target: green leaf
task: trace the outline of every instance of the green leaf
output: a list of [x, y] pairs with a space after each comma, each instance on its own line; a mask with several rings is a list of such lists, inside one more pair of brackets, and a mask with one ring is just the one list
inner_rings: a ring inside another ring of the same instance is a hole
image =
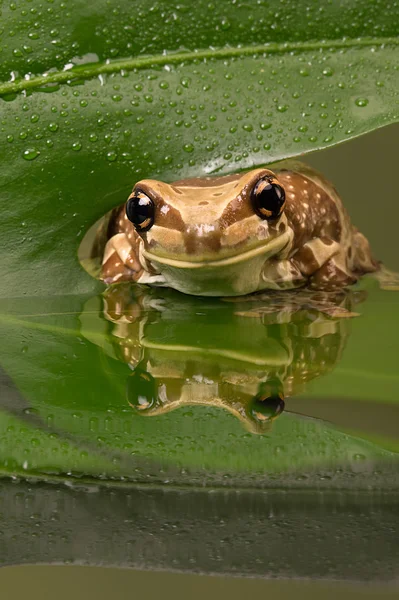
[[[71, 474], [92, 478], [125, 478], [137, 482], [163, 482], [265, 486], [277, 481], [290, 485], [322, 485], [350, 486], [369, 487], [369, 466], [382, 463], [372, 485], [396, 488], [396, 454], [386, 449], [385, 438], [370, 441], [354, 426], [349, 434], [322, 421], [284, 413], [269, 436], [248, 434], [234, 417], [218, 409], [198, 406], [147, 419], [133, 414], [127, 402], [125, 388], [129, 367], [110, 355], [113, 344], [98, 313], [83, 335], [81, 321], [87, 301], [104, 287], [81, 268], [76, 253], [85, 231], [110, 208], [124, 201], [135, 181], [148, 176], [169, 180], [212, 173], [226, 173], [326, 147], [398, 120], [397, 13], [386, 10], [381, 2], [254, 2], [178, 2], [96, 2], [95, 9], [85, 0], [24, 0], [1, 7], [0, 54], [0, 154], [2, 169], [0, 193], [1, 319], [2, 411], [0, 415], [0, 466], [3, 474], [25, 474], [57, 478]], [[219, 340], [247, 339], [247, 355], [254, 357], [258, 332], [248, 325], [231, 331], [231, 314], [224, 323], [219, 314]], [[349, 373], [351, 386], [359, 385], [357, 371]], [[396, 394], [396, 379], [389, 394]]]
[[242, 169], [335, 144], [398, 119], [398, 72], [396, 60], [399, 13], [383, 9], [381, 2], [358, 0], [350, 3], [262, 2], [250, 1], [241, 5], [225, 0], [214, 2], [135, 2], [122, 1], [112, 7], [104, 0], [97, 2], [95, 11], [84, 1], [40, 3], [28, 0], [3, 7], [1, 38], [1, 133], [0, 155], [2, 166], [0, 245], [2, 260], [1, 296], [38, 295], [93, 292], [97, 285], [80, 268], [75, 254], [84, 230], [111, 207], [123, 201], [136, 179], [148, 176], [166, 179]]

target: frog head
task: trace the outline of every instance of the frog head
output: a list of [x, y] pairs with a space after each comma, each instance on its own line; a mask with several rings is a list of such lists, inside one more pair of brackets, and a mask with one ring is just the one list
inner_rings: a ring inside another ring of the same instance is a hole
[[184, 180], [169, 184], [155, 180], [142, 180], [136, 184], [126, 203], [126, 216], [133, 224], [139, 237], [139, 257], [145, 271], [162, 275], [166, 285], [188, 294], [218, 296], [250, 293], [258, 289], [262, 270], [266, 260], [278, 253], [289, 244], [292, 236], [284, 211], [285, 203], [285, 189], [273, 172], [264, 168], [232, 176]]

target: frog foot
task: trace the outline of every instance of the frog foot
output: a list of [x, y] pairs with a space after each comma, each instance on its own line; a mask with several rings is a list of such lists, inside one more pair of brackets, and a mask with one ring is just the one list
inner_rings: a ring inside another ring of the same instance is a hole
[[392, 271], [381, 264], [378, 270], [373, 275], [379, 283], [380, 289], [390, 291], [399, 291], [399, 273]]

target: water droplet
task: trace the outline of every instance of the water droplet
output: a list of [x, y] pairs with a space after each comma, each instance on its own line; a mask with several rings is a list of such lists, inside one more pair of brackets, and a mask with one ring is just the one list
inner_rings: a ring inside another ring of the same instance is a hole
[[35, 113], [33, 114], [32, 114], [30, 119], [32, 123], [35, 123], [39, 121], [40, 117], [40, 115]]
[[190, 153], [194, 151], [194, 148], [193, 144], [189, 143], [183, 146], [183, 150], [186, 152]]
[[98, 140], [98, 136], [94, 133], [91, 133], [89, 136], [89, 140], [92, 142], [96, 142]]
[[6, 138], [9, 143], [13, 142], [14, 138], [13, 135], [9, 134]]
[[356, 106], [360, 107], [364, 107], [368, 105], [369, 101], [367, 98], [359, 98], [355, 100], [355, 102]]
[[117, 158], [117, 153], [114, 151], [109, 151], [106, 156], [106, 159], [110, 162], [114, 162]]
[[55, 132], [57, 131], [59, 127], [57, 123], [53, 122], [51, 122], [50, 124], [49, 122], [48, 128], [50, 131]]
[[355, 459], [353, 460], [361, 461], [366, 459], [366, 456], [364, 454], [358, 453], [356, 454], [354, 454], [353, 458]]
[[72, 149], [75, 151], [80, 151], [82, 147], [82, 144], [79, 142], [74, 142], [72, 145]]
[[38, 149], [34, 148], [29, 148], [23, 151], [23, 158], [26, 160], [31, 161], [35, 159], [40, 155], [40, 151]]
[[327, 77], [331, 77], [334, 73], [333, 69], [330, 67], [325, 67], [322, 72], [323, 75]]

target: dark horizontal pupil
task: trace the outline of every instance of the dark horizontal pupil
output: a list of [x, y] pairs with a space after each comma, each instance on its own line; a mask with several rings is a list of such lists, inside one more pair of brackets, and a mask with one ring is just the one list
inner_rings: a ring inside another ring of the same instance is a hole
[[268, 216], [267, 213], [271, 213], [270, 217], [277, 217], [280, 213], [285, 201], [285, 196], [284, 189], [279, 185], [263, 180], [261, 180], [256, 186], [254, 190], [254, 198], [256, 207], [261, 214], [261, 216]]
[[128, 218], [134, 225], [140, 229], [140, 227], [149, 228], [152, 224], [154, 216], [154, 202], [148, 197], [139, 195], [141, 196], [134, 196], [128, 200], [126, 207], [126, 213]]

